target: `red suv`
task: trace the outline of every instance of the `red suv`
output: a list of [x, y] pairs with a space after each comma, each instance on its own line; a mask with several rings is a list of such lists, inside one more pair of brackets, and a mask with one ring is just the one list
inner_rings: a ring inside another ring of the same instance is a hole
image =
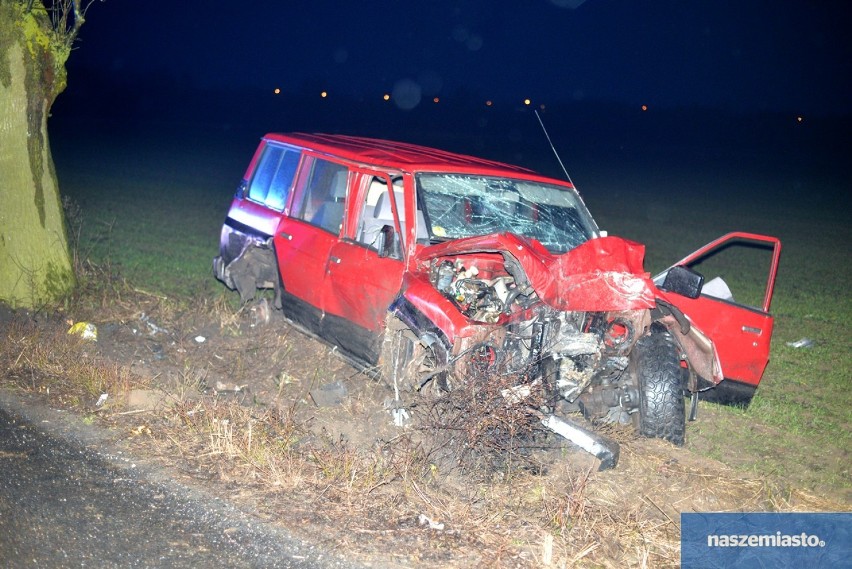
[[[276, 306], [295, 322], [334, 345], [364, 368], [378, 369], [398, 393], [451, 389], [460, 382], [510, 376], [526, 386], [542, 386], [553, 400], [542, 416], [546, 426], [575, 441], [592, 436], [584, 447], [615, 464], [600, 440], [564, 418], [562, 410], [581, 410], [589, 420], [635, 424], [641, 434], [684, 443], [686, 393], [728, 402], [748, 403], [768, 361], [773, 322], [769, 309], [780, 252], [779, 239], [748, 233], [731, 233], [695, 252], [653, 279], [643, 269], [644, 246], [602, 233], [572, 185], [516, 166], [404, 143], [339, 135], [305, 134], [268, 134], [262, 139], [234, 199], [221, 233], [220, 254], [214, 261], [215, 275], [248, 302], [259, 288], [274, 288]], [[694, 266], [740, 245], [763, 251], [768, 258], [769, 274], [758, 307], [736, 302], [726, 283], [717, 277], [706, 284]]]

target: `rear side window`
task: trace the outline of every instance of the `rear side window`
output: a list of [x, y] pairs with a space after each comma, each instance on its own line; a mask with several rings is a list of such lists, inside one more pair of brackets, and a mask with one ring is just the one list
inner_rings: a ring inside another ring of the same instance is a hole
[[285, 206], [299, 162], [300, 154], [297, 149], [267, 144], [256, 168], [249, 187], [248, 195], [251, 200], [264, 204], [268, 207], [281, 211]]
[[346, 166], [336, 163], [320, 159], [314, 159], [311, 164], [310, 175], [303, 189], [296, 197], [296, 202], [293, 207], [293, 216], [305, 221], [338, 235], [341, 229], [345, 210], [345, 200], [348, 184], [348, 176], [349, 172]]

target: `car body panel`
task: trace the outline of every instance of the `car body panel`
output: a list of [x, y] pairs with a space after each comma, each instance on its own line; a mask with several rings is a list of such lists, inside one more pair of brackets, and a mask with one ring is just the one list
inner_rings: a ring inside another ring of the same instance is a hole
[[257, 236], [263, 239], [267, 239], [273, 236], [281, 218], [281, 214], [262, 205], [247, 199], [234, 199], [228, 215], [229, 226]]
[[[593, 335], [612, 365], [621, 366], [619, 348], [602, 344], [613, 330], [634, 327], [624, 348], [629, 348], [651, 326], [651, 315], [662, 302], [673, 309], [653, 317], [673, 333], [680, 347], [682, 361], [711, 386], [726, 380], [756, 387], [767, 364], [773, 321], [769, 311], [780, 249], [778, 239], [746, 233], [729, 234], [676, 263], [686, 267], [736, 238], [772, 245], [774, 255], [761, 308], [750, 308], [704, 294], [694, 299], [660, 288], [661, 280], [652, 280], [643, 267], [645, 246], [623, 238], [602, 236], [591, 218], [582, 242], [563, 253], [550, 252], [539, 240], [504, 231], [440, 241], [440, 235], [430, 233], [431, 244], [425, 243], [420, 230], [421, 198], [418, 194], [418, 175], [423, 173], [482, 176], [545, 184], [575, 195], [580, 209], [586, 208], [570, 183], [551, 179], [524, 168], [404, 143], [340, 135], [269, 133], [263, 138], [249, 165], [226, 220], [242, 234], [254, 232], [258, 250], [271, 255], [277, 265], [285, 313], [366, 365], [376, 365], [388, 310], [404, 301], [410, 316], [459, 355], [475, 345], [494, 345], [506, 337], [506, 329], [522, 326], [516, 337], [529, 341], [532, 322], [547, 310], [550, 323], [561, 319], [562, 335], [554, 341], [563, 351], [554, 357], [563, 362], [576, 354], [593, 362], [600, 356], [589, 353]], [[313, 162], [322, 160], [345, 166], [348, 177], [340, 227], [300, 219], [296, 210]], [[300, 148], [301, 162], [285, 206], [280, 212], [246, 198], [245, 192], [266, 144]], [[453, 265], [453, 281], [475, 281], [490, 290], [509, 286], [505, 311], [496, 300], [485, 315], [461, 297], [439, 289], [435, 274], [442, 262]], [[383, 185], [394, 216], [385, 219], [386, 237], [400, 239], [399, 254], [365, 241], [360, 234], [369, 210], [369, 193], [374, 184]], [[214, 261], [217, 276], [229, 286], [233, 284], [225, 267], [234, 259], [222, 243], [222, 255]]]
[[342, 240], [332, 245], [326, 274], [322, 286], [322, 307], [324, 312], [345, 317], [353, 323], [381, 335], [388, 306], [399, 293], [405, 266], [401, 260], [380, 257], [376, 251], [354, 242]]
[[648, 274], [643, 270], [644, 246], [619, 237], [601, 237], [592, 239], [561, 255], [552, 254], [535, 241], [512, 234], [503, 233], [454, 240], [427, 248], [419, 253], [418, 260], [474, 253], [505, 253], [517, 260], [534, 290], [547, 303], [558, 310], [601, 311], [653, 308], [655, 287]]
[[[725, 249], [736, 243], [745, 243], [765, 247], [771, 255], [761, 306], [751, 307], [705, 294], [693, 299], [680, 295], [660, 291], [660, 296], [679, 307], [689, 319], [712, 339], [719, 356], [724, 378], [755, 387], [759, 384], [769, 359], [769, 351], [775, 318], [769, 313], [781, 252], [781, 243], [777, 238], [758, 234], [742, 232], [731, 232], [709, 243], [677, 262], [674, 266], [690, 266], [709, 255], [724, 253]], [[655, 282], [661, 283], [666, 271], [655, 277]]]

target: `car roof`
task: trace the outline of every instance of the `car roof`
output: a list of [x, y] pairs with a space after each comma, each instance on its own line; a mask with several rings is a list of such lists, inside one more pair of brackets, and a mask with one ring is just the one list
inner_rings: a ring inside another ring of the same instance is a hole
[[263, 138], [270, 140], [307, 148], [363, 164], [379, 166], [410, 171], [440, 171], [475, 172], [483, 174], [504, 175], [555, 182], [561, 185], [571, 185], [564, 182], [544, 177], [529, 169], [499, 162], [408, 143], [339, 134], [277, 133], [269, 133]]

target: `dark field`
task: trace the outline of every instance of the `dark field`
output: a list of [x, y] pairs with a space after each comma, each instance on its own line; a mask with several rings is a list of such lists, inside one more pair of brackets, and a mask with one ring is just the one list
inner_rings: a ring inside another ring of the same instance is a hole
[[[813, 119], [798, 124], [792, 116], [740, 117], [670, 112], [653, 116], [590, 108], [548, 110], [543, 118], [567, 168], [602, 229], [647, 244], [646, 269], [654, 274], [717, 236], [735, 229], [778, 236], [784, 245], [772, 309], [776, 319], [770, 364], [752, 406], [746, 410], [703, 404], [698, 422], [689, 426], [688, 448], [751, 473], [781, 477], [791, 484], [852, 502], [850, 473], [852, 348], [847, 325], [852, 317], [852, 250], [850, 140], [848, 122]], [[180, 300], [231, 295], [211, 276], [211, 258], [216, 254], [219, 230], [232, 195], [260, 136], [268, 130], [332, 131], [404, 140], [524, 165], [555, 177], [562, 174], [533, 114], [523, 110], [488, 116], [472, 112], [453, 117], [439, 116], [432, 110], [410, 115], [392, 111], [367, 113], [356, 126], [340, 107], [312, 121], [296, 112], [271, 114], [267, 125], [244, 117], [190, 124], [178, 118], [132, 124], [107, 119], [97, 122], [58, 116], [52, 124], [52, 144], [62, 192], [81, 206], [79, 254], [115, 268], [138, 289]], [[766, 268], [746, 256], [718, 269], [751, 298], [760, 296], [752, 282], [763, 283]], [[797, 349], [786, 344], [804, 337], [814, 341], [813, 348]], [[560, 111], [572, 117], [559, 122]]]

